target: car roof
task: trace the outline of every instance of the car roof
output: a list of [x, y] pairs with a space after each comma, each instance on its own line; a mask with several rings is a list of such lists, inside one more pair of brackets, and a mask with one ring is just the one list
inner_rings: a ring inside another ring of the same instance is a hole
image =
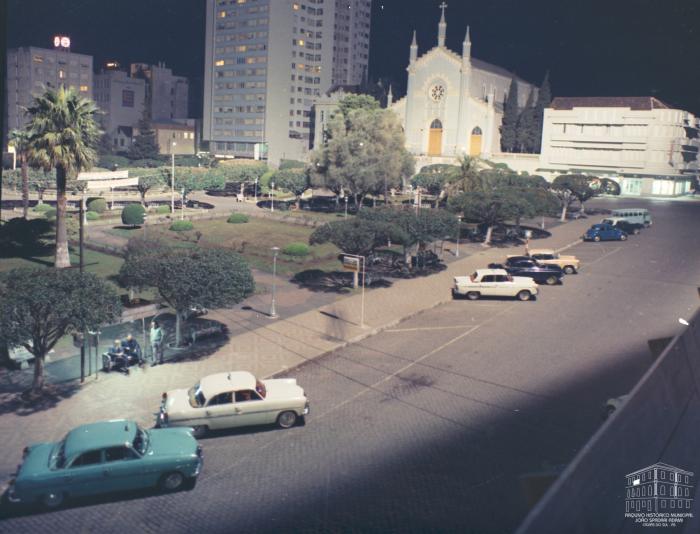
[[476, 272], [480, 277], [486, 275], [503, 275], [507, 276], [508, 272], [504, 269], [477, 269]]
[[537, 254], [549, 254], [554, 255], [555, 251], [552, 249], [532, 249], [529, 251], [530, 255]]
[[237, 371], [233, 372], [227, 372], [208, 375], [200, 380], [200, 387], [207, 399], [220, 393], [248, 389], [255, 390], [256, 382], [256, 378], [252, 373], [244, 371]]
[[66, 437], [65, 444], [65, 454], [66, 458], [70, 458], [77, 454], [87, 451], [122, 445], [133, 440], [136, 434], [137, 426], [135, 422], [124, 420], [112, 420], [82, 425], [77, 427], [69, 432]]

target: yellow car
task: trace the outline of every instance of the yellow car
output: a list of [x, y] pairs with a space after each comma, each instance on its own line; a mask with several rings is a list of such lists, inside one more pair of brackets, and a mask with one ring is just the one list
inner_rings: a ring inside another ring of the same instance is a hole
[[575, 274], [579, 270], [580, 262], [575, 256], [567, 255], [561, 255], [550, 249], [530, 249], [528, 255], [542, 264], [549, 265], [556, 265], [562, 268], [565, 274]]

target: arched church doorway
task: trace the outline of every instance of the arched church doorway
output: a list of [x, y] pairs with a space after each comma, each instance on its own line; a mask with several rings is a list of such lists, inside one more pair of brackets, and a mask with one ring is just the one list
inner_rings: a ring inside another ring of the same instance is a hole
[[469, 150], [469, 156], [478, 156], [481, 154], [482, 144], [482, 130], [477, 126], [471, 131]]
[[428, 156], [437, 156], [441, 155], [442, 145], [442, 134], [443, 130], [441, 121], [438, 119], [434, 119], [430, 125], [429, 135], [428, 150]]

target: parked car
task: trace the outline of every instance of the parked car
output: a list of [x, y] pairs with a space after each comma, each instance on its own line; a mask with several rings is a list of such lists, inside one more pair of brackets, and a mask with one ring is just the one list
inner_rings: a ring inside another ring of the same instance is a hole
[[631, 222], [625, 219], [619, 218], [606, 218], [601, 220], [601, 224], [608, 224], [623, 231], [629, 235], [632, 234], [636, 235], [640, 233], [643, 228], [645, 228], [644, 224]]
[[593, 241], [597, 242], [605, 240], [619, 240], [623, 241], [627, 239], [627, 233], [618, 228], [613, 227], [609, 224], [595, 224], [581, 237], [586, 241]]
[[580, 262], [579, 259], [571, 255], [561, 255], [553, 250], [549, 249], [531, 249], [527, 255], [541, 264], [548, 265], [556, 265], [560, 267], [565, 274], [573, 274], [577, 273], [580, 266]]
[[60, 442], [32, 444], [24, 449], [23, 461], [11, 482], [7, 496], [11, 503], [41, 503], [48, 508], [58, 508], [67, 498], [153, 487], [169, 492], [178, 490], [185, 486], [193, 487], [202, 467], [202, 451], [189, 428], [144, 430], [131, 420], [110, 420], [80, 426], [70, 431]]
[[163, 394], [161, 406], [156, 425], [160, 428], [178, 426], [193, 427], [195, 437], [203, 436], [208, 430], [277, 423], [280, 428], [289, 428], [295, 425], [298, 420], [309, 413], [310, 404], [302, 388], [297, 385], [296, 379], [277, 379], [259, 380], [250, 372], [239, 371], [213, 374], [203, 378], [190, 389], [176, 389]]
[[464, 296], [471, 300], [476, 300], [483, 296], [499, 296], [516, 297], [520, 300], [526, 301], [538, 294], [538, 288], [534, 281], [528, 277], [511, 276], [505, 269], [480, 269], [469, 276], [454, 277], [453, 298]]
[[540, 284], [554, 285], [561, 282], [564, 274], [562, 268], [557, 265], [545, 265], [527, 256], [509, 256], [504, 264], [493, 263], [489, 265], [489, 268], [500, 268], [504, 269], [511, 275], [528, 277]]

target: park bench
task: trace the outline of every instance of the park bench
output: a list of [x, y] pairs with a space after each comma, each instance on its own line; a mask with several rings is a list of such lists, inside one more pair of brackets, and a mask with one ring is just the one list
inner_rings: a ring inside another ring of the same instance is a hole
[[189, 340], [193, 346], [197, 341], [205, 338], [219, 335], [223, 335], [227, 333], [227, 329], [226, 325], [222, 324], [214, 324], [216, 325], [200, 326], [191, 328], [189, 334]]

